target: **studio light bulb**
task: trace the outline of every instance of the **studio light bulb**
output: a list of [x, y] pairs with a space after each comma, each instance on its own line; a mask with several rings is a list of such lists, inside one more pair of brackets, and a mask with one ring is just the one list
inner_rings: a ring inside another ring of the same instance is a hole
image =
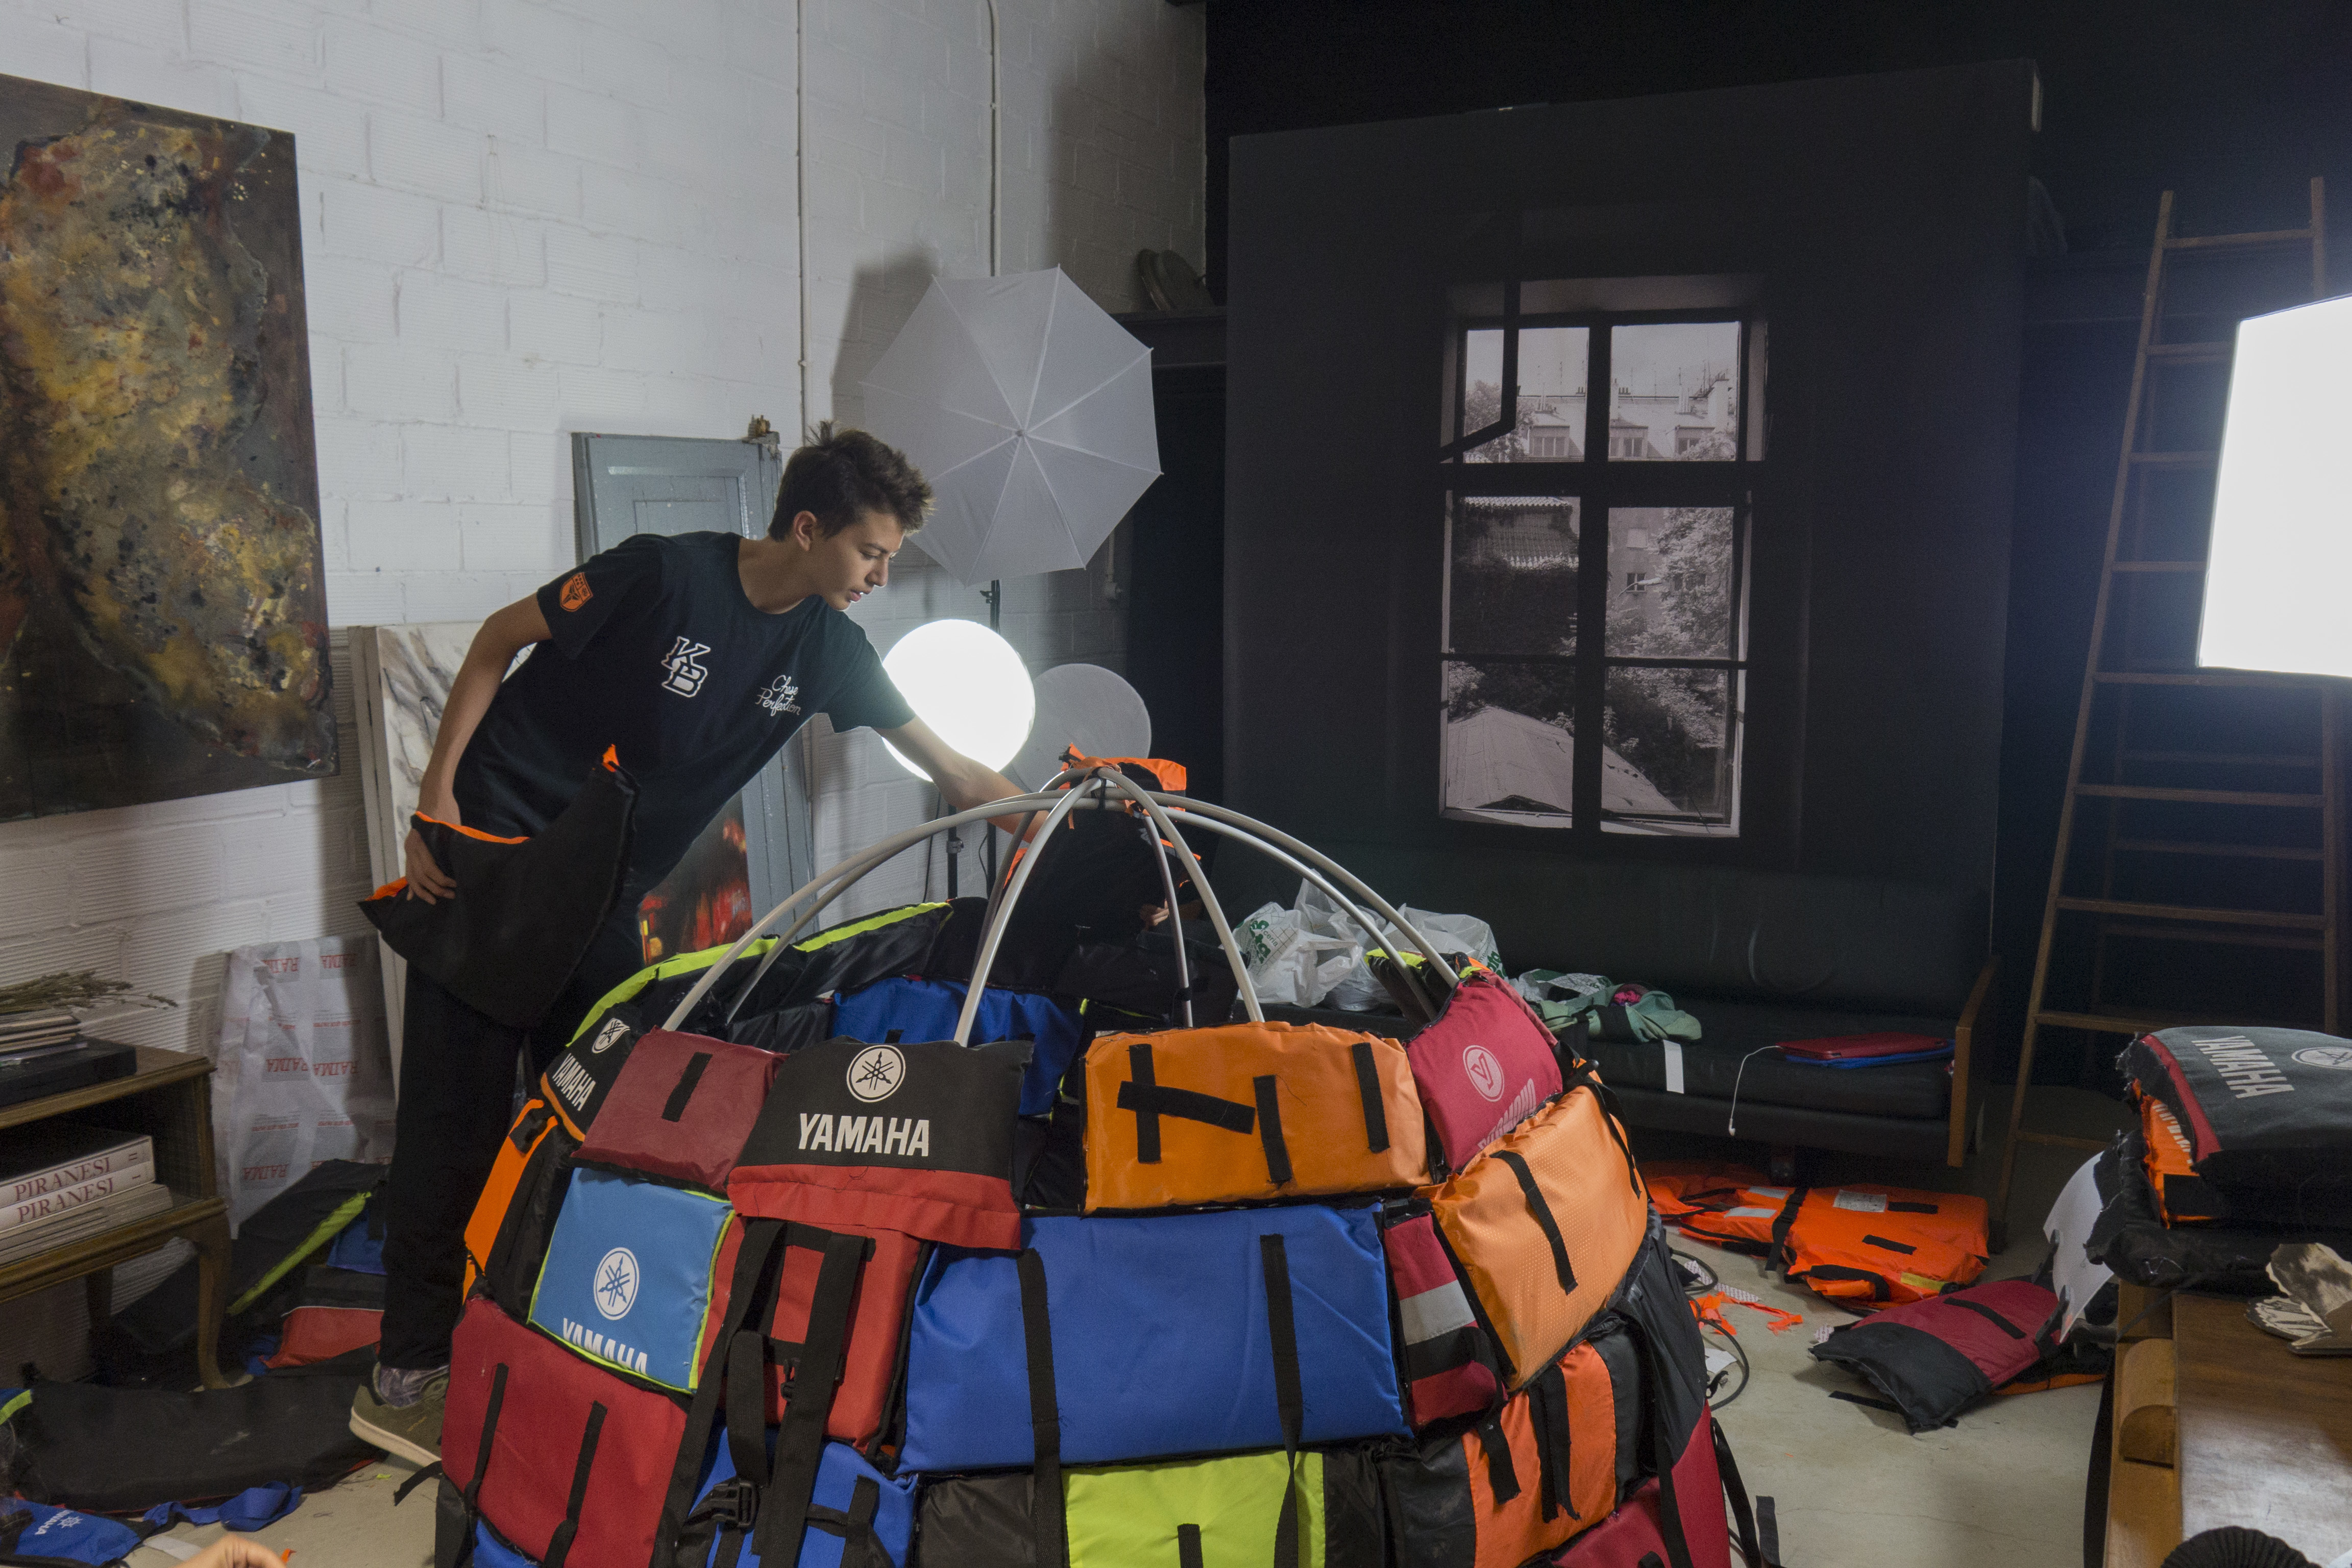
[[[922, 625], [900, 639], [882, 660], [885, 669], [919, 718], [953, 749], [991, 769], [1002, 769], [1018, 753], [1031, 729], [1036, 709], [1033, 683], [1020, 656], [1001, 636], [976, 622], [949, 618]], [[908, 773], [924, 777], [921, 770], [892, 746], [889, 752]]]
[[2344, 608], [2352, 584], [2352, 295], [2245, 320], [2239, 327], [2216, 486], [2198, 653], [2200, 666], [2338, 676], [2352, 675], [2352, 618]]

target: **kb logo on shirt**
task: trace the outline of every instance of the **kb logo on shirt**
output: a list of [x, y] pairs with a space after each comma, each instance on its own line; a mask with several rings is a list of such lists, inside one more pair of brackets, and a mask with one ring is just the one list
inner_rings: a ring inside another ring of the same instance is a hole
[[660, 663], [667, 673], [661, 689], [689, 699], [697, 696], [709, 671], [698, 660], [710, 650], [709, 647], [680, 635], [676, 639], [672, 650]]

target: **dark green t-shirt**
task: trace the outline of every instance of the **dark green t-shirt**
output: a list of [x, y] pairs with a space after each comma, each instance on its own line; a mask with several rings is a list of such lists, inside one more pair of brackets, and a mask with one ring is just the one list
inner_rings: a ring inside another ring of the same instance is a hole
[[466, 825], [498, 834], [535, 835], [562, 811], [610, 746], [639, 787], [628, 885], [640, 893], [667, 875], [707, 823], [764, 766], [811, 712], [825, 711], [836, 730], [899, 727], [913, 717], [859, 626], [814, 595], [780, 615], [759, 611], [741, 589], [735, 534], [635, 535], [538, 590], [537, 600], [553, 635], [506, 679], [460, 760], [453, 788]]

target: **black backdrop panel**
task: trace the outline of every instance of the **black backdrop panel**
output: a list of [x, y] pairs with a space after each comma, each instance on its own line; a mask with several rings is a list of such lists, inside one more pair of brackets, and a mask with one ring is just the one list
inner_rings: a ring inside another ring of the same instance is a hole
[[[1226, 552], [1226, 794], [1236, 805], [1314, 837], [1442, 847], [1493, 855], [1602, 855], [1861, 874], [1981, 889], [1991, 876], [2032, 69], [2008, 63], [1236, 138], [1233, 145]], [[1447, 284], [1496, 274], [1476, 237], [1521, 212], [1528, 277], [1760, 274], [1770, 350], [1762, 396], [1770, 435], [1753, 530], [1750, 692], [1742, 835], [1736, 841], [1670, 841], [1612, 835], [1573, 849], [1563, 836], [1439, 817], [1440, 359]]]

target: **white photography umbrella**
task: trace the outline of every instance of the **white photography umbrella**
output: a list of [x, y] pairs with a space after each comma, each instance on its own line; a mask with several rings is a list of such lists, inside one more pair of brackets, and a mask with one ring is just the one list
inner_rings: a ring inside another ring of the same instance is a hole
[[864, 383], [867, 428], [904, 451], [934, 486], [935, 510], [919, 537], [920, 548], [966, 585], [1083, 566], [1159, 472], [1149, 352], [1056, 269], [976, 279], [936, 280]]

